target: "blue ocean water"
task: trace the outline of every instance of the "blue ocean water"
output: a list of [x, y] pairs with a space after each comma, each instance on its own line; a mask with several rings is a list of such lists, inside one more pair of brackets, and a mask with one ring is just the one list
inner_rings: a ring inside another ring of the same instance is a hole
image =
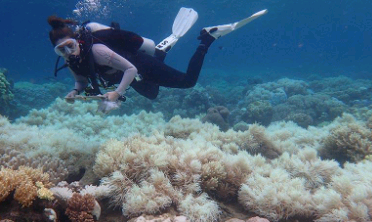
[[[68, 181], [59, 185], [81, 194], [94, 187], [82, 189], [84, 185], [104, 185], [107, 193], [95, 192], [98, 203], [102, 206], [102, 221], [126, 221], [143, 213], [157, 213], [184, 214], [193, 221], [224, 221], [225, 217], [236, 216], [242, 219], [254, 214], [276, 221], [365, 221], [371, 221], [372, 178], [368, 176], [372, 169], [372, 87], [371, 2], [366, 0], [313, 1], [275, 0], [152, 0], [32, 0], [26, 1], [0, 0], [1, 45], [0, 68], [0, 172], [0, 184], [8, 184], [11, 180], [15, 185], [3, 186], [4, 198], [0, 198], [0, 218], [8, 219], [17, 217], [40, 222], [30, 216], [40, 216], [41, 212], [56, 211], [60, 221], [72, 220], [73, 211], [65, 210], [64, 201], [75, 202], [67, 191], [61, 201], [28, 200], [26, 209], [16, 196], [28, 197], [41, 190], [48, 182], [33, 181], [35, 187], [27, 185], [33, 192], [17, 192], [23, 179], [29, 184], [24, 172], [6, 171], [2, 167], [20, 167], [16, 164], [42, 167], [50, 174], [53, 183]], [[67, 104], [63, 97], [73, 90], [73, 83], [67, 70], [60, 72], [56, 82], [53, 78], [56, 56], [48, 35], [51, 28], [47, 23], [48, 16], [55, 15], [83, 22], [89, 20], [109, 25], [113, 21], [119, 22], [122, 29], [129, 30], [158, 42], [171, 34], [173, 21], [180, 7], [194, 8], [199, 14], [199, 20], [166, 57], [166, 63], [185, 72], [190, 59], [199, 43], [196, 38], [203, 27], [235, 22], [266, 8], [268, 13], [244, 27], [215, 41], [208, 51], [198, 85], [190, 89], [176, 89], [162, 88], [156, 100], [149, 101], [131, 88], [125, 93], [127, 99], [107, 116], [101, 111], [113, 104], [106, 101], [93, 101], [86, 97], [76, 97], [76, 103]], [[92, 210], [78, 209], [87, 217], [93, 216]], [[18, 173], [21, 179], [5, 180], [3, 174], [15, 178]], [[203, 122], [209, 122], [219, 126], [214, 129]]]
[[[213, 68], [223, 70], [231, 75], [248, 76], [257, 75], [267, 78], [290, 77], [305, 78], [310, 75], [331, 76], [344, 75], [355, 78], [371, 78], [372, 42], [372, 15], [369, 11], [372, 5], [372, 1], [362, 0], [357, 1], [349, 0], [334, 1], [318, 0], [313, 1], [273, 0], [247, 1], [243, 0], [179, 0], [175, 1], [165, 0], [152, 1], [148, 0], [108, 0], [94, 1], [99, 3], [97, 10], [90, 12], [86, 11], [79, 17], [71, 13], [79, 4], [88, 2], [88, 0], [79, 1], [45, 0], [20, 1], [2, 0], [0, 4], [1, 46], [0, 66], [9, 69], [9, 78], [16, 80], [31, 80], [52, 76], [56, 57], [48, 37], [50, 28], [46, 21], [47, 17], [54, 14], [63, 17], [71, 17], [83, 21], [87, 19], [108, 24], [112, 21], [118, 21], [123, 29], [130, 30], [158, 42], [170, 34], [173, 20], [180, 7], [193, 7], [199, 14], [199, 19], [192, 29], [179, 42], [166, 59], [166, 63], [184, 71], [191, 56], [198, 44], [196, 38], [202, 27], [234, 22], [263, 9], [268, 9], [268, 14], [249, 24], [245, 27], [218, 40], [210, 50], [205, 60], [204, 69]], [[69, 75], [66, 71], [62, 75]]]

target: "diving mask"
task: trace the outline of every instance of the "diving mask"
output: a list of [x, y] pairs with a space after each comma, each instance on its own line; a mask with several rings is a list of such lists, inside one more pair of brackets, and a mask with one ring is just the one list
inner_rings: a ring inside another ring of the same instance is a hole
[[79, 45], [76, 39], [70, 38], [69, 38], [59, 44], [55, 46], [54, 50], [57, 55], [64, 57], [68, 56], [75, 53], [79, 50]]

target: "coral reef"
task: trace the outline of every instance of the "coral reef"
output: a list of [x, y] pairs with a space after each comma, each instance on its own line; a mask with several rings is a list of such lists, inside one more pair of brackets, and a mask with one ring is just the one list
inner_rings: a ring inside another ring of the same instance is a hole
[[[184, 118], [193, 118], [207, 112], [208, 107], [225, 106], [230, 110], [229, 122], [232, 126], [241, 121], [248, 123], [258, 123], [267, 126], [272, 122], [282, 120], [293, 121], [305, 128], [312, 125], [316, 125], [331, 121], [352, 107], [364, 107], [372, 104], [370, 97], [372, 93], [370, 81], [358, 80], [352, 80], [345, 77], [338, 77], [312, 81], [307, 81], [284, 78], [276, 81], [264, 83], [256, 80], [247, 79], [230, 82], [226, 79], [215, 79], [202, 85], [198, 84], [190, 89], [173, 89], [165, 88], [161, 90], [157, 99], [151, 101], [141, 96], [132, 89], [128, 90], [127, 94], [128, 100], [117, 110], [113, 111], [110, 115], [130, 115], [144, 111], [149, 112], [161, 112], [167, 121], [175, 115], [179, 115]], [[12, 110], [10, 118], [14, 118], [25, 114], [32, 108], [43, 108], [57, 97], [63, 97], [70, 87], [71, 80], [65, 80], [61, 83], [48, 83], [40, 84], [21, 82], [15, 83], [14, 90], [15, 98], [12, 102]], [[92, 104], [86, 111], [94, 115], [97, 109], [96, 105]], [[65, 110], [77, 111], [70, 105], [65, 105]], [[55, 106], [60, 106], [61, 102], [56, 102]], [[83, 107], [79, 103], [78, 107]]]
[[241, 121], [248, 123], [253, 123], [257, 122], [266, 126], [272, 122], [282, 120], [293, 121], [303, 127], [307, 127], [310, 125], [316, 125], [326, 121], [331, 121], [342, 113], [347, 110], [347, 105], [340, 100], [327, 94], [322, 91], [314, 93], [311, 89], [308, 83], [300, 80], [294, 80], [285, 78], [274, 82], [270, 82], [256, 85], [252, 88], [248, 90], [244, 98], [239, 102], [235, 108], [228, 107], [232, 110], [230, 119], [232, 124], [235, 124]]
[[45, 129], [51, 126], [56, 129], [71, 129], [75, 135], [84, 138], [89, 138], [93, 142], [102, 142], [111, 138], [119, 138], [127, 136], [132, 133], [139, 132], [147, 135], [157, 128], [165, 122], [161, 113], [147, 113], [143, 111], [136, 115], [134, 114], [130, 116], [108, 116], [104, 118], [96, 112], [98, 107], [97, 102], [87, 103], [77, 101], [73, 104], [69, 104], [61, 99], [57, 99], [51, 106], [46, 109], [37, 110], [35, 109], [30, 111], [29, 115], [16, 120], [16, 123], [22, 123], [39, 127]]
[[93, 195], [87, 194], [83, 195], [76, 193], [74, 193], [71, 198], [67, 201], [68, 206], [66, 210], [66, 214], [71, 221], [74, 222], [93, 222], [95, 221], [93, 216], [91, 213], [93, 210], [95, 206], [95, 199]]
[[313, 95], [295, 95], [289, 98], [287, 102], [279, 105], [274, 108], [274, 113], [273, 119], [274, 121], [281, 120], [293, 121], [304, 127], [311, 125], [316, 125], [324, 121], [329, 121], [334, 119], [342, 114], [346, 110], [346, 106], [342, 102], [327, 95], [317, 94]]
[[254, 102], [249, 104], [246, 108], [242, 109], [244, 112], [241, 117], [241, 121], [242, 120], [247, 123], [259, 123], [263, 125], [268, 125], [271, 123], [273, 114], [273, 109], [271, 104], [267, 101], [256, 101]]
[[58, 97], [64, 97], [70, 89], [70, 87], [63, 83], [57, 82], [38, 84], [33, 83], [29, 82], [16, 82], [13, 89], [14, 93], [13, 109], [10, 117], [14, 118], [25, 115], [32, 109], [39, 109], [47, 107]]
[[358, 162], [362, 160], [367, 156], [372, 154], [372, 133], [371, 129], [364, 124], [355, 120], [352, 116], [344, 116], [343, 119], [348, 119], [348, 122], [344, 122], [344, 124], [336, 126], [330, 129], [330, 134], [324, 138], [323, 144], [320, 151], [320, 155], [325, 158], [333, 158], [342, 164], [347, 161], [350, 162]]
[[184, 216], [175, 216], [171, 214], [166, 213], [158, 216], [148, 215], [144, 215], [133, 219], [129, 221], [132, 222], [147, 222], [162, 221], [166, 221], [183, 222], [189, 222], [189, 220]]
[[[180, 135], [183, 139], [175, 139], [168, 137], [161, 133], [154, 134], [150, 137], [145, 137], [138, 135], [134, 135], [121, 141], [111, 140], [105, 143], [98, 154], [93, 168], [98, 177], [104, 177], [102, 184], [113, 188], [111, 196], [113, 205], [122, 207], [124, 215], [135, 216], [142, 213], [153, 214], [169, 209], [170, 205], [175, 205], [179, 211], [185, 212], [188, 217], [197, 218], [206, 218], [201, 221], [212, 221], [217, 220], [219, 212], [217, 205], [210, 197], [230, 202], [236, 199], [239, 187], [253, 170], [249, 163], [257, 163], [264, 161], [262, 156], [249, 156], [244, 150], [260, 153], [271, 158], [277, 157], [277, 148], [270, 141], [264, 133], [264, 128], [257, 125], [253, 126], [246, 132], [229, 131], [225, 133], [219, 131], [217, 127], [209, 128], [210, 124], [203, 128], [193, 125], [198, 132], [181, 133], [172, 131], [172, 135]], [[219, 146], [235, 154], [226, 155], [220, 150]], [[215, 135], [217, 138], [202, 138], [203, 134]], [[226, 141], [224, 145], [220, 143], [224, 137]], [[202, 212], [209, 212], [209, 215], [203, 215]], [[197, 202], [201, 203], [197, 206], [193, 206]], [[198, 211], [204, 208], [208, 210]], [[199, 125], [204, 126], [200, 121]], [[241, 137], [249, 140], [242, 140]]]
[[[181, 214], [186, 221], [223, 221], [233, 218], [245, 221], [254, 216], [264, 217], [272, 221], [371, 221], [372, 178], [369, 173], [372, 169], [371, 155], [371, 112], [365, 109], [360, 111], [354, 103], [359, 95], [367, 100], [368, 89], [364, 90], [362, 82], [355, 92], [347, 86], [340, 87], [341, 91], [350, 95], [344, 97], [326, 86], [326, 80], [323, 86], [317, 87], [312, 83], [297, 80], [283, 79], [268, 83], [257, 83], [245, 86], [241, 82], [234, 84], [239, 87], [234, 91], [240, 98], [225, 98], [231, 86], [226, 86], [227, 79], [219, 79], [217, 84], [178, 92], [166, 89], [160, 99], [150, 103], [143, 98], [138, 100], [139, 104], [134, 103], [135, 95], [129, 102], [128, 112], [139, 112], [130, 116], [104, 116], [96, 113], [97, 104], [76, 102], [73, 106], [58, 98], [49, 108], [31, 111], [29, 115], [12, 122], [0, 116], [0, 164], [7, 166], [2, 174], [6, 175], [23, 169], [24, 165], [41, 168], [51, 173], [53, 184], [66, 179], [66, 183], [50, 189], [56, 199], [54, 203], [58, 214], [75, 221], [92, 221], [98, 219], [100, 213], [92, 208], [92, 199], [96, 200], [93, 208], [104, 207], [100, 220], [105, 221], [114, 221], [110, 216], [125, 221], [141, 216], [147, 220], [156, 219], [157, 215], [169, 215], [173, 219]], [[35, 199], [33, 206], [40, 201], [36, 196], [45, 197], [50, 196], [49, 188], [51, 183], [47, 184], [32, 180], [28, 187], [32, 192], [18, 192], [7, 185], [11, 180], [1, 180], [5, 204], [10, 199], [24, 197], [23, 205], [28, 206], [31, 198]], [[185, 118], [205, 113], [207, 107], [223, 106], [232, 110], [229, 119], [234, 128], [222, 132], [216, 125], [195, 118]], [[351, 105], [361, 119], [346, 114], [340, 115]], [[140, 111], [141, 102], [146, 110], [164, 110], [165, 114]], [[63, 174], [59, 169], [66, 169], [67, 174]], [[254, 123], [258, 119], [262, 124]]]
[[[345, 193], [342, 189], [349, 190], [353, 180], [362, 181], [356, 176], [341, 184], [338, 180], [343, 179], [350, 170], [342, 169], [337, 161], [321, 160], [314, 147], [320, 146], [331, 128], [352, 120], [346, 116], [323, 128], [310, 128], [306, 130], [291, 124], [272, 126], [273, 132], [267, 133], [264, 127], [257, 125], [250, 125], [247, 131], [234, 131], [220, 132], [217, 127], [197, 121], [175, 117], [166, 125], [164, 133], [158, 132], [149, 137], [133, 135], [121, 141], [113, 140], [106, 142], [97, 155], [94, 171], [98, 177], [104, 177], [102, 184], [111, 187], [111, 203], [122, 208], [123, 214], [132, 217], [142, 213], [153, 214], [170, 211], [171, 205], [193, 222], [197, 218], [206, 218], [200, 221], [209, 221], [218, 220], [221, 212], [218, 201], [229, 203], [237, 200], [246, 210], [275, 221], [291, 218], [302, 218], [302, 220], [333, 221], [357, 218], [357, 211], [369, 206], [365, 198], [357, 198], [358, 193]], [[364, 162], [362, 166], [348, 165], [355, 171], [359, 171], [363, 167], [372, 167], [372, 162]], [[326, 198], [333, 199], [336, 203], [321, 207], [321, 202]], [[363, 178], [362, 184], [368, 184], [369, 178]], [[346, 197], [335, 199], [335, 195], [339, 195]], [[308, 137], [309, 132], [313, 133], [315, 137]], [[360, 209], [353, 209], [353, 206], [360, 206]], [[272, 152], [265, 151], [265, 147]], [[210, 212], [208, 216], [203, 212]]]
[[372, 94], [371, 85], [371, 80], [367, 79], [363, 79], [355, 80], [348, 78], [344, 76], [338, 76], [340, 77], [325, 78], [325, 79], [310, 81], [309, 84], [313, 91], [319, 93], [327, 95], [336, 98], [346, 104], [351, 105], [359, 105], [357, 104], [364, 105], [360, 102], [366, 99], [366, 102], [370, 103], [370, 98]]
[[202, 118], [202, 122], [207, 122], [216, 124], [222, 131], [227, 131], [229, 128], [228, 120], [227, 119], [229, 114], [229, 110], [225, 107], [221, 106], [217, 106], [215, 107], [209, 108], [206, 116]]
[[[60, 129], [49, 127], [44, 128], [26, 125], [24, 124], [11, 124], [8, 120], [3, 117], [0, 117], [0, 153], [4, 154], [1, 161], [6, 161], [9, 166], [15, 169], [19, 163], [31, 166], [38, 166], [45, 163], [44, 169], [49, 166], [53, 168], [45, 170], [52, 172], [53, 178], [66, 178], [66, 172], [59, 172], [62, 170], [67, 169], [67, 175], [75, 175], [79, 177], [77, 180], [81, 179], [82, 175], [79, 176], [81, 170], [89, 169], [98, 146], [96, 142], [85, 139], [68, 129]], [[23, 153], [28, 157], [26, 158], [21, 156], [19, 152]], [[53, 182], [58, 182], [54, 180]]]
[[35, 156], [31, 158], [26, 157], [23, 153], [18, 150], [15, 150], [10, 148], [0, 149], [0, 165], [4, 167], [16, 170], [21, 166], [27, 166], [33, 168], [39, 168], [49, 175], [51, 182], [55, 184], [58, 182], [66, 179], [68, 175], [68, 171], [64, 161], [56, 157], [39, 156]]
[[100, 219], [101, 213], [101, 207], [98, 201], [108, 197], [111, 188], [105, 186], [101, 186], [87, 185], [83, 187], [77, 182], [73, 182], [69, 184], [65, 181], [62, 181], [56, 186], [50, 189], [54, 196], [57, 200], [55, 205], [62, 206], [58, 209], [60, 214], [67, 217], [72, 221], [80, 222], [91, 221], [95, 221]]
[[6, 168], [1, 168], [0, 173], [0, 202], [5, 200], [10, 193], [14, 191], [14, 195], [13, 198], [17, 201], [24, 207], [29, 207], [38, 196], [40, 199], [44, 199], [53, 200], [53, 194], [47, 190], [51, 185], [49, 181], [49, 175], [44, 173], [39, 169], [35, 169], [27, 167], [20, 166], [18, 170], [14, 170]]
[[0, 110], [0, 115], [4, 115], [9, 116], [11, 110], [10, 109], [10, 103], [14, 98], [13, 90], [11, 85], [8, 81], [6, 77], [7, 70], [5, 69], [0, 69], [0, 105], [1, 103]]

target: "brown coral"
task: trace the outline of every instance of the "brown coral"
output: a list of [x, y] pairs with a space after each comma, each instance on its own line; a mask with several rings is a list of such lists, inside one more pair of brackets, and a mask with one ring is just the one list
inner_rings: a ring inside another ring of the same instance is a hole
[[347, 161], [352, 162], [357, 162], [362, 160], [368, 155], [372, 154], [372, 131], [360, 123], [352, 122], [346, 125], [339, 125], [332, 129], [330, 134], [323, 140], [324, 144], [320, 152], [321, 156], [326, 158], [335, 159], [342, 164]]
[[229, 128], [228, 120], [227, 119], [229, 114], [230, 114], [228, 109], [226, 107], [222, 106], [217, 106], [208, 109], [207, 114], [202, 120], [204, 122], [209, 122], [215, 124], [219, 126], [220, 130], [225, 131], [227, 131]]
[[12, 147], [8, 147], [4, 144], [0, 149], [0, 165], [10, 169], [17, 170], [19, 166], [27, 166], [33, 168], [42, 168], [44, 172], [49, 174], [50, 178], [50, 181], [56, 184], [60, 181], [62, 181], [66, 179], [68, 175], [68, 170], [66, 165], [64, 161], [57, 157], [49, 156], [45, 155], [31, 156], [33, 157], [27, 156], [22, 152]]
[[0, 172], [0, 202], [4, 200], [10, 193], [10, 192], [14, 190], [17, 185], [18, 185], [16, 180], [15, 179], [12, 174], [12, 170], [6, 168], [2, 168]]
[[14, 199], [18, 201], [23, 207], [29, 207], [38, 196], [38, 188], [36, 185], [36, 183], [42, 184], [44, 189], [48, 188], [52, 185], [49, 181], [49, 174], [43, 173], [41, 169], [35, 169], [28, 167], [20, 166], [18, 170], [14, 170], [6, 168], [2, 168], [0, 172], [0, 202], [4, 200], [13, 190], [14, 192]]
[[74, 193], [72, 197], [68, 200], [68, 206], [65, 213], [69, 218], [72, 222], [93, 222], [95, 221], [93, 216], [91, 212], [94, 210], [95, 203], [95, 199], [93, 195], [89, 194], [82, 195], [78, 193]]

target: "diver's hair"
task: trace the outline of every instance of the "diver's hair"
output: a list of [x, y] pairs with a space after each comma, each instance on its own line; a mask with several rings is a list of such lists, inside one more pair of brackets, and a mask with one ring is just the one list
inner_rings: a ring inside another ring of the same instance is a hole
[[69, 26], [70, 25], [74, 25], [78, 23], [70, 19], [63, 19], [58, 17], [54, 15], [51, 16], [49, 16], [47, 21], [52, 28], [52, 29], [49, 33], [50, 40], [55, 47], [57, 41], [60, 39], [67, 37], [72, 37], [72, 38], [76, 37], [76, 36], [73, 31]]

